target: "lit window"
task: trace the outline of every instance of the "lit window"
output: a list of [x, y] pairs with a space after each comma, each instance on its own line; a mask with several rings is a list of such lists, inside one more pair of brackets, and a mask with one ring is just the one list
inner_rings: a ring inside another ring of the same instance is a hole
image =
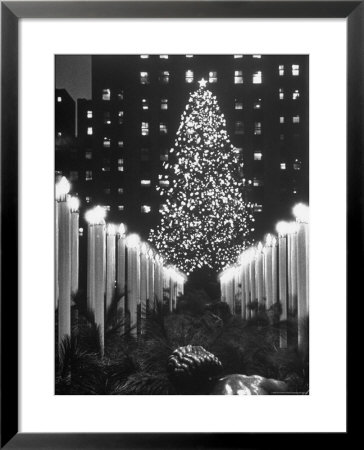
[[84, 233], [84, 230], [81, 226], [79, 229], [79, 236], [82, 237], [83, 237]]
[[188, 54], [190, 55], [186, 55], [186, 58], [193, 58], [194, 55]]
[[110, 112], [104, 112], [103, 119], [103, 123], [105, 124], [109, 124], [107, 125], [111, 124], [111, 121]]
[[161, 110], [167, 110], [168, 108], [168, 99], [164, 98], [162, 99], [161, 100]]
[[262, 123], [260, 122], [255, 122], [254, 125], [254, 135], [261, 135], [262, 133]]
[[263, 186], [263, 181], [261, 179], [255, 178], [253, 180], [253, 186], [258, 187]]
[[280, 134], [280, 140], [284, 141], [283, 140], [285, 139], [285, 135], [284, 134]]
[[141, 151], [141, 161], [149, 161], [150, 159], [150, 155], [149, 148], [142, 148]]
[[236, 98], [235, 99], [235, 110], [242, 110], [243, 108], [243, 102]]
[[124, 205], [118, 205], [118, 209], [119, 211], [123, 211], [124, 209]]
[[108, 187], [103, 189], [104, 194], [109, 195], [110, 195], [111, 191], [112, 190]]
[[92, 201], [92, 197], [90, 196], [86, 196], [85, 199], [86, 203], [88, 204]]
[[185, 81], [188, 83], [192, 83], [194, 80], [194, 72], [191, 70], [187, 70], [185, 73]]
[[294, 196], [295, 195], [297, 194], [297, 190], [295, 188], [293, 191]]
[[57, 98], [57, 102], [62, 102], [62, 97], [58, 96]]
[[90, 160], [92, 159], [92, 152], [90, 151], [86, 151], [85, 154], [85, 159]]
[[260, 59], [261, 59], [261, 55], [253, 55], [253, 58]]
[[169, 185], [169, 180], [160, 180], [159, 183], [160, 186], [163, 187], [168, 187]]
[[141, 186], [148, 187], [151, 185], [151, 180], [147, 179], [142, 179], [141, 182]]
[[167, 162], [169, 158], [168, 155], [169, 154], [161, 154], [160, 157], [160, 161], [162, 161]]
[[117, 99], [120, 101], [124, 99], [124, 94], [123, 90], [120, 90], [120, 88], [117, 92]]
[[280, 169], [282, 170], [286, 170], [286, 163], [282, 162], [281, 164], [280, 162]]
[[88, 181], [92, 180], [92, 172], [91, 170], [87, 170], [85, 173], [85, 180]]
[[159, 78], [160, 82], [164, 84], [168, 84], [169, 82], [169, 71], [161, 71], [160, 74]]
[[299, 170], [301, 169], [301, 163], [300, 161], [296, 159], [293, 165], [293, 169], [298, 171]]
[[87, 135], [92, 135], [93, 133], [93, 128], [92, 127], [88, 127], [87, 130]]
[[253, 74], [252, 80], [253, 84], [261, 84], [262, 82], [262, 72], [260, 71], [258, 71], [254, 73]]
[[102, 100], [106, 101], [110, 101], [110, 95], [111, 97], [110, 89], [103, 89], [102, 92]]
[[123, 124], [124, 118], [124, 111], [118, 111], [118, 123], [119, 125]]
[[236, 71], [234, 71], [234, 83], [237, 84], [242, 84], [243, 82], [243, 72], [240, 70]]
[[300, 116], [296, 115], [298, 116], [293, 116], [292, 118], [292, 122], [295, 124], [300, 123]]
[[70, 171], [69, 175], [70, 181], [77, 181], [78, 179], [78, 171]]
[[279, 88], [279, 99], [282, 100], [284, 99], [284, 93], [283, 88]]
[[243, 58], [243, 55], [234, 55], [234, 59], [238, 59]]
[[258, 151], [260, 152], [254, 152], [254, 160], [259, 161], [263, 160], [262, 159], [262, 152]]
[[87, 113], [87, 118], [90, 119], [93, 117], [93, 111], [92, 110], [88, 110]]
[[140, 80], [141, 84], [149, 84], [149, 73], [147, 72], [140, 72]]
[[104, 166], [103, 168], [102, 166], [102, 171], [105, 172], [110, 172], [110, 166]]
[[142, 136], [145, 136], [149, 135], [149, 123], [147, 122], [142, 122], [141, 129]]
[[160, 59], [168, 59], [168, 55], [160, 55]]
[[217, 81], [217, 72], [215, 71], [210, 71], [209, 74], [209, 83], [216, 83]]
[[[123, 171], [124, 160], [122, 158], [118, 158], [117, 162], [118, 166], [118, 171]], [[120, 170], [120, 167], [122, 167], [122, 170]]]
[[285, 121], [285, 120], [284, 116], [280, 116], [280, 122], [282, 125]]
[[243, 148], [239, 147], [241, 148], [236, 147], [235, 150], [235, 151], [237, 154], [241, 154], [241, 156], [243, 152]]
[[123, 148], [124, 146], [124, 142], [120, 140], [120, 142], [119, 140], [117, 144], [119, 148]]
[[261, 204], [256, 204], [258, 203], [254, 204], [254, 212], [258, 213], [261, 212], [262, 212], [263, 208]]
[[143, 98], [142, 101], [142, 109], [144, 110], [148, 110], [149, 108], [149, 100], [145, 98]]
[[151, 209], [152, 208], [148, 205], [142, 205], [141, 208], [141, 212], [144, 213], [150, 213]]
[[236, 121], [235, 124], [235, 134], [244, 134], [244, 125], [242, 121]]
[[261, 109], [261, 99], [258, 99], [258, 100], [254, 102], [253, 108], [256, 109]]
[[295, 90], [292, 95], [292, 99], [295, 100], [299, 98], [300, 96], [300, 94], [298, 90]]
[[299, 65], [292, 65], [292, 75], [295, 76], [299, 76]]
[[284, 76], [284, 65], [279, 65], [279, 74], [280, 76]]
[[110, 205], [106, 205], [102, 207], [107, 211], [110, 211], [111, 207], [110, 209]]
[[148, 59], [149, 57], [149, 55], [140, 55], [140, 58], [143, 59]]
[[167, 125], [163, 122], [161, 122], [159, 126], [160, 132], [160, 134], [167, 134]]
[[124, 189], [120, 187], [117, 189], [117, 193], [120, 195], [122, 195], [124, 193]]
[[62, 132], [57, 132], [57, 136], [61, 137], [62, 136]]
[[103, 147], [105, 148], [109, 148], [111, 145], [111, 143], [110, 138], [104, 137], [103, 143]]

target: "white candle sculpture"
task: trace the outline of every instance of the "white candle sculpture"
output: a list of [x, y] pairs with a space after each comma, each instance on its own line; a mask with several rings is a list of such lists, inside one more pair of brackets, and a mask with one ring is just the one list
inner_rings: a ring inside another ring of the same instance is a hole
[[256, 292], [258, 303], [258, 307], [259, 309], [263, 307], [264, 305], [263, 297], [264, 293], [263, 288], [263, 255], [262, 251], [263, 247], [261, 242], [259, 242], [257, 247], [256, 256], [255, 272], [256, 278]]
[[308, 206], [301, 204], [294, 206], [293, 213], [296, 217], [297, 225], [297, 301], [298, 338], [298, 347], [300, 350], [304, 350], [307, 343], [308, 336], [307, 331], [307, 325], [306, 321], [308, 317], [308, 219], [309, 221]]
[[149, 303], [149, 308], [154, 309], [155, 294], [154, 279], [155, 268], [154, 253], [152, 249], [149, 249], [148, 254], [148, 286], [147, 299]]
[[268, 311], [273, 305], [272, 294], [272, 237], [269, 233], [266, 237], [266, 241], [264, 251], [264, 280], [266, 299], [266, 307]]
[[126, 237], [127, 257], [127, 306], [130, 316], [130, 320], [131, 334], [136, 335], [138, 322], [138, 306], [140, 303], [140, 237], [136, 234], [131, 234]]
[[79, 207], [80, 203], [78, 197], [71, 197], [69, 200], [69, 206], [71, 213], [71, 292], [73, 295], [77, 293], [79, 288]]
[[87, 303], [89, 310], [93, 313], [95, 322], [99, 329], [101, 354], [104, 355], [104, 336], [105, 326], [104, 322], [105, 306], [105, 289], [106, 267], [106, 231], [105, 218], [106, 212], [104, 208], [97, 206], [86, 213], [86, 220], [88, 223], [88, 252], [87, 295]]
[[146, 242], [141, 244], [140, 259], [140, 295], [141, 309], [143, 313], [146, 312], [148, 295], [147, 296], [148, 284], [148, 261], [147, 257], [148, 249]]
[[115, 292], [116, 265], [116, 229], [114, 224], [108, 224], [106, 233], [106, 311], [108, 311], [111, 305]]
[[[251, 252], [251, 257], [249, 269], [249, 280], [251, 291], [251, 301], [255, 307], [257, 302], [256, 289], [255, 276], [256, 256], [256, 249], [252, 247]], [[251, 317], [254, 317], [256, 313], [254, 307], [251, 311]]]
[[61, 346], [64, 339], [71, 336], [71, 216], [68, 201], [69, 198], [68, 193], [70, 189], [70, 185], [66, 178], [63, 176], [56, 186], [56, 197], [58, 213], [58, 273], [56, 277], [58, 276], [58, 345]]
[[288, 260], [288, 249], [287, 242], [288, 238], [287, 235], [289, 231], [289, 224], [282, 221], [277, 224], [276, 229], [278, 233], [278, 238], [279, 268], [278, 266], [279, 274], [279, 301], [281, 309], [280, 321], [284, 323], [280, 325], [280, 348], [287, 348], [287, 323], [286, 323], [288, 316], [288, 278], [287, 274]]

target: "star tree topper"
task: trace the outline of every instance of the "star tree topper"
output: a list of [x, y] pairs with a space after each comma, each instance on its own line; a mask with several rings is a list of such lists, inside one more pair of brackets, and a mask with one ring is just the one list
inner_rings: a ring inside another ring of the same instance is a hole
[[207, 79], [206, 81], [203, 77], [202, 79], [198, 81], [199, 85], [201, 88], [206, 87], [207, 83]]

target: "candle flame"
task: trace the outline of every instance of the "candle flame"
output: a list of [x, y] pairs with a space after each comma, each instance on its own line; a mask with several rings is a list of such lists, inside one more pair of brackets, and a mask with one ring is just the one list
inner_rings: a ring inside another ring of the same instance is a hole
[[288, 222], [284, 221], [279, 221], [276, 226], [276, 230], [280, 236], [283, 236], [289, 233], [290, 227]]
[[125, 224], [122, 223], [119, 225], [118, 232], [121, 237], [125, 237], [127, 229]]
[[108, 224], [107, 227], [107, 234], [110, 236], [114, 236], [116, 233], [116, 228], [114, 224]]
[[106, 209], [100, 206], [97, 206], [92, 209], [86, 212], [85, 217], [86, 220], [90, 225], [103, 224], [106, 222], [104, 221], [106, 214]]
[[271, 234], [267, 234], [266, 237], [266, 246], [271, 246], [272, 244], [272, 238]]
[[296, 221], [300, 223], [308, 223], [309, 221], [309, 210], [308, 206], [302, 203], [299, 203], [293, 207], [293, 214], [296, 218]]
[[56, 200], [61, 201], [66, 199], [66, 197], [70, 190], [70, 184], [68, 180], [63, 176], [60, 180], [56, 185]]
[[138, 234], [134, 233], [129, 235], [128, 235], [126, 239], [126, 245], [131, 248], [135, 248], [139, 246], [140, 242], [140, 238]]
[[72, 213], [73, 212], [78, 212], [80, 204], [80, 202], [78, 198], [76, 197], [70, 197], [68, 200], [68, 205]]

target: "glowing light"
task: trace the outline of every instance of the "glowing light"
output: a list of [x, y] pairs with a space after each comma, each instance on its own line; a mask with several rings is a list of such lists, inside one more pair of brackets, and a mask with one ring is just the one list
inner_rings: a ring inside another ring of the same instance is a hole
[[281, 236], [284, 236], [289, 233], [290, 227], [288, 222], [284, 221], [281, 221], [277, 223], [276, 228], [277, 233]]
[[116, 233], [116, 228], [114, 224], [108, 224], [107, 227], [107, 234], [111, 236], [115, 235]]
[[76, 197], [72, 197], [68, 199], [68, 204], [71, 211], [72, 212], [78, 212], [80, 203], [79, 199]]
[[118, 234], [122, 237], [125, 237], [127, 229], [125, 224], [121, 223], [119, 226], [118, 230]]
[[263, 248], [263, 246], [261, 242], [259, 242], [257, 246], [258, 251], [261, 252]]
[[146, 255], [148, 252], [148, 248], [147, 244], [143, 242], [141, 246], [141, 252]]
[[269, 234], [267, 234], [266, 237], [266, 246], [271, 246], [272, 244], [272, 236]]
[[100, 206], [97, 206], [92, 209], [86, 212], [85, 217], [86, 221], [91, 225], [104, 224], [105, 222], [104, 220], [106, 216], [106, 209]]
[[202, 79], [198, 81], [200, 88], [206, 87], [207, 83], [207, 79], [206, 81], [203, 77]]
[[133, 234], [128, 235], [126, 239], [126, 243], [127, 247], [131, 248], [135, 248], [139, 246], [140, 242], [140, 238], [138, 234], [133, 233]]
[[149, 249], [148, 254], [148, 256], [152, 261], [154, 257], [154, 253], [152, 249]]
[[302, 203], [298, 203], [300, 204], [296, 204], [293, 209], [293, 214], [296, 218], [297, 222], [304, 223], [308, 223], [309, 221], [309, 210], [308, 206]]
[[56, 185], [56, 200], [61, 201], [66, 199], [66, 197], [70, 190], [70, 184], [68, 180], [64, 177], [62, 177], [58, 183]]

